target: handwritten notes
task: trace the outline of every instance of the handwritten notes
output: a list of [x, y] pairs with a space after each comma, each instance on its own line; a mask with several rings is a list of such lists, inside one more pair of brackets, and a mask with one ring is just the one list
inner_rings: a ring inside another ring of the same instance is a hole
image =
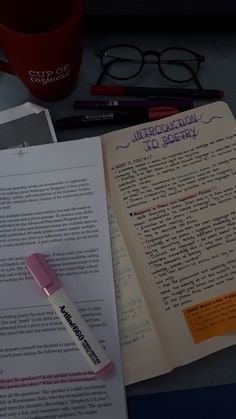
[[236, 332], [236, 292], [231, 292], [196, 304], [183, 310], [184, 315], [195, 343], [198, 343], [215, 336], [230, 332]]
[[[236, 214], [235, 207], [236, 189], [234, 185], [234, 168], [236, 146], [235, 141], [235, 135], [213, 138], [208, 142], [202, 141], [187, 149], [178, 147], [170, 153], [164, 149], [156, 155], [151, 154], [133, 158], [112, 167], [112, 175], [117, 184], [128, 212], [130, 220], [144, 245], [145, 254], [155, 282], [160, 290], [162, 301], [167, 311], [185, 305], [191, 304], [197, 294], [220, 284], [232, 281], [234, 277], [235, 264], [232, 260], [236, 248], [230, 244], [236, 240]], [[227, 274], [222, 277], [220, 269], [214, 268], [214, 275], [212, 269], [218, 256], [224, 264], [227, 259]]]
[[[137, 275], [139, 283], [165, 354], [172, 366], [182, 365], [235, 343], [236, 339], [234, 335], [216, 338], [209, 344], [206, 339], [196, 344], [191, 335], [183, 314], [183, 310], [201, 302], [236, 290], [236, 212], [235, 208], [236, 192], [236, 129], [235, 118], [225, 102], [216, 102], [158, 121], [154, 121], [106, 134], [102, 138], [108, 192]], [[153, 364], [157, 361], [153, 357]]]

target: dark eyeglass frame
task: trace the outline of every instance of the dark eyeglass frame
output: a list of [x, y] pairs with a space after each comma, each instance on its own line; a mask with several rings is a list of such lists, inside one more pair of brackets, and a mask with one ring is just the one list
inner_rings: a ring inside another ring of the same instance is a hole
[[[196, 83], [199, 89], [203, 89], [197, 77], [198, 72], [201, 64], [205, 61], [205, 56], [197, 53], [187, 48], [177, 47], [169, 47], [161, 51], [153, 50], [149, 50], [143, 51], [136, 46], [129, 44], [117, 44], [97, 50], [95, 53], [96, 56], [100, 58], [103, 70], [98, 79], [96, 84], [100, 84], [101, 81], [105, 74], [112, 78], [118, 80], [129, 80], [139, 75], [143, 69], [145, 64], [157, 64], [160, 72], [162, 76], [172, 82], [179, 83], [185, 83], [194, 80]], [[121, 77], [115, 76], [109, 73], [109, 69], [110, 65], [118, 61], [136, 61], [131, 59], [127, 58], [110, 57], [111, 61], [107, 63], [104, 62], [106, 56], [106, 52], [113, 48], [121, 48], [125, 48], [129, 47], [137, 51], [140, 55], [141, 60], [139, 69], [133, 75], [125, 77]], [[189, 78], [182, 80], [176, 80], [172, 78], [167, 75], [163, 71], [161, 64], [164, 64], [162, 63], [178, 65], [185, 67], [191, 74]], [[175, 59], [162, 60], [161, 56], [168, 51], [181, 51], [186, 52], [193, 55], [194, 59], [185, 59], [181, 60]], [[196, 63], [196, 70], [194, 71], [188, 63], [195, 61]], [[146, 60], [147, 56], [154, 56], [157, 60]]]

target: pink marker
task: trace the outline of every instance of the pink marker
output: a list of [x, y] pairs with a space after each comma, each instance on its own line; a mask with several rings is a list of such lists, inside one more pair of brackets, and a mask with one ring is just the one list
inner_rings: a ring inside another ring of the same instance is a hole
[[112, 364], [102, 347], [89, 328], [80, 314], [77, 308], [65, 291], [57, 277], [47, 263], [42, 254], [38, 253], [35, 253], [26, 258], [26, 265], [39, 285], [44, 291], [48, 298], [49, 302], [61, 320], [66, 329], [77, 345], [94, 373], [100, 378], [102, 376], [111, 369]]

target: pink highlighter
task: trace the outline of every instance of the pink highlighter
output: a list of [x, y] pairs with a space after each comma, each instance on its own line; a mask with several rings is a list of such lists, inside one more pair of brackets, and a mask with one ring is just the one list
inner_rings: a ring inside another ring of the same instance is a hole
[[25, 262], [27, 267], [39, 285], [44, 291], [48, 298], [49, 302], [61, 320], [69, 334], [75, 342], [92, 370], [98, 378], [102, 376], [111, 369], [112, 363], [107, 356], [104, 350], [89, 328], [80, 314], [77, 308], [65, 291], [57, 277], [47, 263], [42, 254], [38, 253], [35, 253], [26, 258]]

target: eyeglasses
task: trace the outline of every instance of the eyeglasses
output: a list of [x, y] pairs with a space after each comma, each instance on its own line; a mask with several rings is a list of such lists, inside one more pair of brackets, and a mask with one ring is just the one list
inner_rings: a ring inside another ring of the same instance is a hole
[[185, 83], [194, 80], [196, 83], [199, 89], [203, 89], [200, 83], [196, 76], [200, 68], [200, 64], [205, 61], [205, 57], [187, 48], [173, 47], [166, 48], [160, 52], [153, 50], [142, 51], [142, 50], [135, 46], [126, 44], [121, 44], [119, 45], [115, 45], [101, 49], [95, 52], [95, 55], [100, 58], [103, 70], [97, 82], [98, 85], [105, 74], [114, 79], [119, 80], [128, 80], [133, 78], [140, 74], [143, 69], [145, 64], [156, 64], [162, 76], [171, 81], [177, 83]]

